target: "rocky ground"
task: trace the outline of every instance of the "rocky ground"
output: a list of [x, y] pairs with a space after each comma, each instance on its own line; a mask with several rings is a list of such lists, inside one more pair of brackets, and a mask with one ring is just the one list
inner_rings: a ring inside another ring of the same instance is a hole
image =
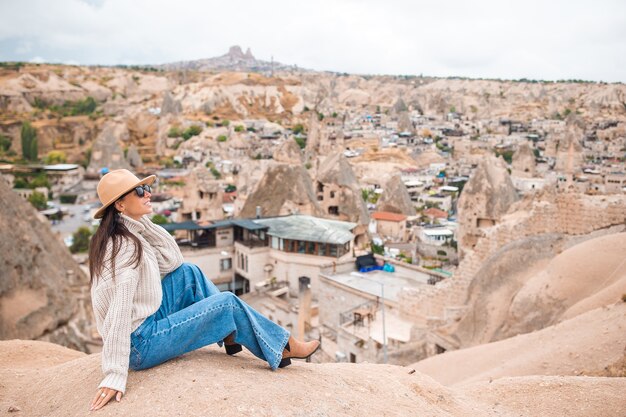
[[100, 380], [100, 358], [98, 354], [88, 355], [47, 343], [13, 340], [0, 343], [0, 415], [49, 416], [80, 416], [92, 414], [106, 416], [200, 416], [212, 415], [235, 416], [463, 416], [618, 416], [623, 415], [626, 378], [556, 377], [528, 377], [504, 378], [490, 382], [480, 382], [462, 387], [448, 388], [410, 367], [364, 364], [316, 364], [296, 363], [290, 367], [273, 372], [264, 363], [247, 354], [230, 357], [214, 347], [204, 348], [152, 369], [130, 374], [127, 392], [120, 403], [111, 403], [97, 412], [88, 412], [88, 405]]

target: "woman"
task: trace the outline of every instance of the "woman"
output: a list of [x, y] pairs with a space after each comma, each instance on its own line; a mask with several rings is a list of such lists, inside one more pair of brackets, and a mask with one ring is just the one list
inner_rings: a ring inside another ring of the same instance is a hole
[[228, 354], [236, 354], [244, 345], [256, 356], [268, 362], [272, 370], [289, 365], [291, 358], [305, 359], [311, 356], [319, 347], [319, 341], [300, 342], [289, 335], [288, 331], [267, 319], [230, 292], [221, 293], [195, 265], [184, 263], [182, 255], [174, 239], [161, 227], [152, 223], [146, 215], [151, 214], [150, 187], [157, 177], [151, 176], [140, 180], [128, 170], [120, 169], [106, 174], [98, 184], [97, 193], [103, 205], [93, 216], [102, 220], [91, 241], [89, 255], [92, 302], [98, 330], [103, 337], [102, 366], [104, 377], [91, 404], [91, 411], [101, 408], [113, 398], [120, 401], [126, 388], [128, 369], [138, 370], [152, 367], [185, 353], [213, 343], [224, 343]]

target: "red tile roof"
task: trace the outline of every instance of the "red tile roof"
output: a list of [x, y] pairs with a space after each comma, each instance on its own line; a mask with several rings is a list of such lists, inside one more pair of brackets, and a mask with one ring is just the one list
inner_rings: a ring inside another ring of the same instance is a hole
[[376, 212], [372, 213], [372, 218], [376, 220], [390, 221], [399, 222], [406, 220], [407, 216], [401, 214], [389, 212]]
[[423, 212], [423, 214], [429, 217], [446, 219], [448, 218], [448, 214], [446, 212], [436, 208], [432, 207]]

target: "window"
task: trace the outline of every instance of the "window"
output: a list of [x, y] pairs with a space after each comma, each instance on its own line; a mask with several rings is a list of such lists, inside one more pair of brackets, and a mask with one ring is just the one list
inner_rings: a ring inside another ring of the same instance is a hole
[[338, 215], [339, 213], [338, 206], [329, 206], [328, 210], [328, 214], [333, 215]]
[[335, 193], [336, 192], [332, 191], [330, 193], [330, 198], [335, 198]]
[[225, 259], [221, 259], [220, 262], [220, 271], [227, 271], [232, 269], [232, 258], [227, 258]]
[[248, 272], [248, 257], [246, 254], [244, 261], [244, 268], [245, 272]]
[[309, 254], [315, 254], [315, 242], [307, 242], [307, 248], [306, 253]]
[[330, 251], [329, 256], [333, 257], [337, 257], [337, 247], [338, 246], [330, 244], [332, 245], [329, 245], [330, 249]]
[[318, 256], [326, 256], [327, 246], [325, 243], [319, 243], [318, 246]]
[[297, 242], [298, 246], [297, 252], [303, 254], [305, 253], [305, 246], [306, 242], [302, 241], [299, 241]]

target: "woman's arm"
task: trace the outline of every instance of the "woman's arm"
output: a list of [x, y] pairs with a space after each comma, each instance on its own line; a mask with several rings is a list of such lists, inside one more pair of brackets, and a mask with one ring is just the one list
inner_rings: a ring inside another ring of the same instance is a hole
[[146, 215], [141, 217], [140, 222], [145, 226], [145, 231], [141, 234], [146, 240], [155, 250], [155, 254], [157, 258], [161, 275], [165, 275], [177, 269], [185, 261], [178, 245], [172, 236], [162, 227], [153, 223]]
[[125, 391], [129, 365], [130, 351], [130, 337], [131, 333], [133, 300], [138, 281], [138, 273], [136, 269], [127, 267], [118, 269], [113, 284], [97, 292], [97, 299], [93, 301], [105, 304], [108, 299], [108, 308], [100, 330], [103, 336], [102, 365], [104, 376], [99, 388], [109, 388], [123, 393]]

